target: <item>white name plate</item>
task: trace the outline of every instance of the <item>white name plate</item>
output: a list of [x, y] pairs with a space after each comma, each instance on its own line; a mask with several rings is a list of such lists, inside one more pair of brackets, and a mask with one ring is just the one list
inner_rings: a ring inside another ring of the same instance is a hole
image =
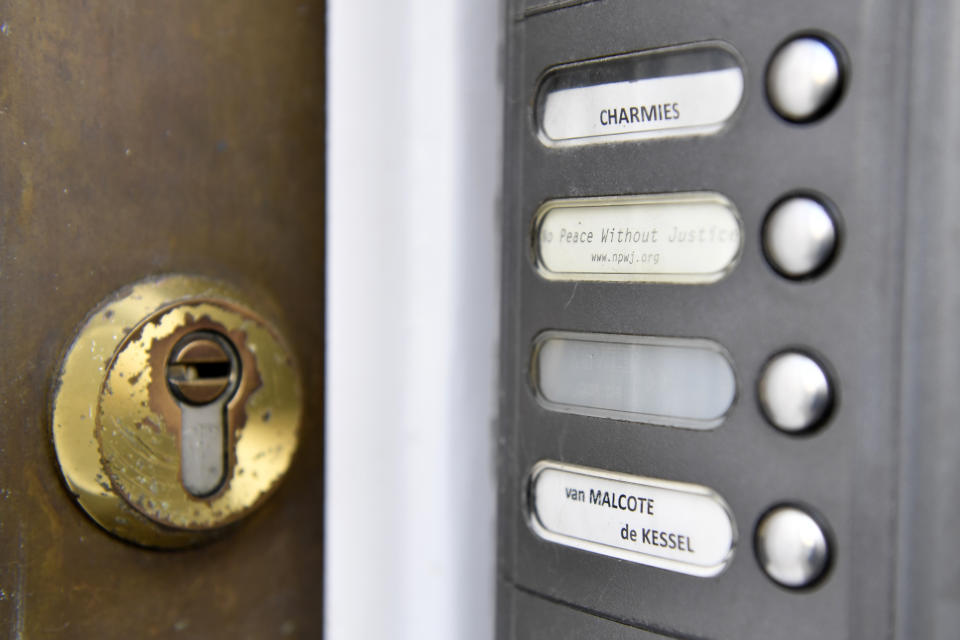
[[534, 219], [535, 262], [539, 274], [548, 280], [705, 284], [720, 280], [733, 269], [741, 254], [743, 242], [742, 224], [733, 203], [718, 193], [698, 192], [628, 197], [588, 198], [549, 201], [540, 207]]
[[533, 467], [530, 478], [530, 520], [533, 531], [546, 540], [596, 553], [693, 576], [710, 577], [720, 574], [732, 560], [737, 538], [736, 526], [729, 506], [717, 493], [701, 485], [661, 480], [542, 460]]
[[718, 343], [704, 339], [643, 336], [555, 331], [547, 331], [538, 335], [534, 344], [531, 373], [538, 400], [545, 408], [556, 411], [669, 426], [703, 430], [715, 428], [721, 424], [736, 398], [737, 384], [729, 355]]
[[578, 144], [682, 135], [707, 135], [720, 130], [734, 115], [743, 99], [744, 75], [738, 59], [725, 44], [680, 47], [637, 54], [629, 54], [556, 67], [547, 72], [538, 92], [537, 113], [541, 140], [548, 145]]

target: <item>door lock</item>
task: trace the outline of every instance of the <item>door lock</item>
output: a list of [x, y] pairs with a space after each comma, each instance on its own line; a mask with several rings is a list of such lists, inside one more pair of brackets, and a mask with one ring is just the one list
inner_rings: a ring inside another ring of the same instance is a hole
[[274, 490], [289, 467], [298, 441], [302, 396], [299, 374], [290, 351], [276, 329], [255, 312], [242, 294], [222, 284], [195, 277], [173, 276], [136, 285], [91, 314], [65, 356], [53, 405], [53, 439], [64, 479], [83, 509], [104, 528], [122, 538], [148, 547], [186, 547], [209, 539], [252, 512]]
[[184, 487], [192, 496], [203, 497], [213, 494], [223, 484], [226, 465], [227, 435], [227, 403], [236, 392], [240, 378], [239, 361], [235, 348], [222, 335], [209, 331], [197, 331], [186, 336], [174, 347], [166, 371], [169, 389], [179, 401], [181, 413], [180, 427], [181, 435], [181, 476]]

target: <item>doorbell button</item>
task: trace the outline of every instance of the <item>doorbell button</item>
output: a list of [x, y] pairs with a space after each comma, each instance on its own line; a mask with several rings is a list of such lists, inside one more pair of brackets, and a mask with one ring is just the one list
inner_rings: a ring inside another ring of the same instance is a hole
[[797, 123], [810, 122], [823, 116], [837, 103], [843, 84], [843, 70], [837, 52], [824, 39], [813, 36], [800, 36], [792, 39], [779, 47], [771, 59], [766, 73], [766, 91], [771, 107], [784, 119]]
[[783, 505], [768, 511], [758, 523], [755, 534], [755, 549], [757, 559], [762, 569], [773, 581], [782, 586], [797, 589], [811, 586], [823, 576], [829, 564], [830, 552], [828, 538], [823, 529], [809, 513], [795, 506]]
[[773, 207], [767, 217], [762, 230], [763, 251], [770, 265], [782, 276], [792, 279], [802, 279], [816, 275], [828, 265], [835, 253], [838, 235], [834, 221], [825, 206], [812, 197], [794, 196], [781, 201]]
[[822, 423], [832, 408], [834, 395], [829, 378], [821, 365], [808, 355], [793, 350], [778, 354], [768, 361], [760, 375], [758, 386], [758, 399], [764, 415], [771, 424], [782, 431], [793, 433], [803, 432]]

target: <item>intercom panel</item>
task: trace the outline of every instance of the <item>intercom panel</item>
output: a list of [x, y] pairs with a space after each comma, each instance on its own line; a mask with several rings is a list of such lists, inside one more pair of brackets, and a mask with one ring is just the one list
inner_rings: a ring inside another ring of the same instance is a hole
[[959, 566], [947, 532], [959, 520], [956, 494], [953, 374], [958, 370], [951, 314], [959, 307], [950, 237], [958, 229], [949, 212], [957, 166], [956, 9], [945, 2], [654, 2], [650, 1], [514, 2], [507, 11], [499, 526], [499, 630], [501, 637], [845, 638], [954, 637], [960, 615], [954, 586]]

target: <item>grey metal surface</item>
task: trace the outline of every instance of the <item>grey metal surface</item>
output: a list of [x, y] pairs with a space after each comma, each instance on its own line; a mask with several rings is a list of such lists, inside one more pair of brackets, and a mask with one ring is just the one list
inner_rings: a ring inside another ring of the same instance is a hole
[[555, 640], [559, 638], [573, 638], [595, 640], [661, 640], [664, 636], [651, 630], [644, 630], [596, 615], [596, 612], [586, 611], [571, 603], [559, 602], [506, 585], [502, 585], [501, 603], [507, 602], [510, 609], [524, 613], [512, 620], [509, 629], [504, 635], [527, 640]]
[[516, 4], [516, 17], [519, 18], [546, 12], [575, 6], [592, 2], [596, 2], [599, 0], [519, 0]]
[[225, 406], [227, 398], [221, 398], [210, 404], [199, 406], [181, 405], [181, 476], [184, 487], [194, 496], [203, 497], [212, 494], [223, 484], [225, 473], [226, 444], [226, 428]]
[[[798, 2], [749, 0], [688, 4], [605, 0], [508, 22], [502, 353], [502, 395], [500, 434], [500, 572], [505, 584], [600, 617], [679, 638], [893, 638], [898, 599], [918, 612], [911, 619], [937, 612], [939, 622], [957, 615], [948, 590], [950, 568], [931, 569], [924, 553], [899, 541], [898, 534], [944, 544], [939, 533], [897, 525], [899, 491], [923, 498], [916, 486], [899, 480], [900, 457], [909, 455], [912, 472], [929, 492], [939, 479], [956, 479], [956, 465], [923, 468], [919, 462], [937, 453], [914, 440], [901, 451], [902, 401], [918, 406], [901, 374], [904, 269], [905, 187], [939, 189], [922, 201], [942, 205], [923, 214], [941, 221], [949, 188], [929, 174], [914, 185], [910, 167], [926, 163], [918, 146], [905, 156], [903, 142], [909, 131], [927, 132], [928, 121], [911, 120], [907, 110], [916, 78], [909, 73], [912, 48], [924, 46], [911, 32], [911, 4], [895, 2]], [[526, 473], [542, 458], [705, 485], [726, 496], [740, 528], [749, 532], [772, 505], [793, 501], [812, 505], [831, 525], [835, 560], [826, 579], [810, 590], [779, 589], [764, 575], [748, 545], [739, 547], [727, 572], [710, 579], [685, 576], [566, 548], [538, 539], [523, 521]], [[551, 149], [538, 142], [530, 113], [539, 74], [554, 64], [705, 40], [723, 40], [736, 48], [744, 59], [747, 81], [744, 105], [729, 127], [714, 136]], [[704, 286], [548, 282], [537, 275], [529, 257], [531, 218], [540, 204], [550, 198], [654, 193], [711, 189], [732, 199], [743, 217], [746, 240], [741, 262], [724, 281]], [[740, 396], [723, 424], [711, 432], [693, 432], [547, 411], [539, 405], [527, 381], [534, 336], [546, 329], [707, 338], [724, 345], [736, 366]], [[764, 73], [772, 52], [793, 33], [820, 29], [840, 41], [850, 59], [850, 82], [838, 107], [814, 123], [798, 126], [779, 118], [767, 101]], [[763, 219], [773, 204], [799, 189], [822, 193], [844, 213], [844, 250], [821, 278], [800, 283], [783, 278], [766, 264], [760, 238]], [[806, 438], [792, 438], [768, 426], [755, 398], [756, 377], [771, 355], [794, 348], [820, 354], [832, 364], [840, 401], [829, 423]], [[544, 610], [501, 596], [500, 632], [506, 638], [546, 623]], [[914, 308], [906, 314], [916, 332], [935, 328], [943, 338], [957, 295], [939, 302], [941, 325]], [[933, 577], [941, 582], [920, 590], [935, 597], [931, 603], [905, 593], [914, 584], [896, 574], [898, 551], [915, 581]], [[907, 272], [913, 304], [923, 305], [922, 279], [943, 262], [927, 256], [919, 273]], [[923, 504], [903, 506], [940, 524], [956, 521], [957, 506], [938, 512]], [[940, 95], [939, 112], [946, 116], [953, 90], [931, 83], [922, 88]], [[914, 253], [947, 240], [925, 237], [907, 240]], [[941, 353], [937, 361], [941, 371], [954, 371], [957, 359]], [[925, 415], [942, 420], [949, 405], [926, 406]], [[937, 443], [956, 444], [936, 423]], [[553, 637], [584, 637], [561, 626]], [[913, 372], [922, 371], [922, 360], [910, 355]], [[927, 3], [925, 10], [933, 16], [942, 3]], [[940, 140], [942, 156], [957, 159]], [[947, 628], [922, 617], [928, 627]], [[942, 275], [933, 282], [950, 287]]]
[[954, 640], [960, 628], [960, 556], [956, 552], [957, 533], [960, 529], [960, 434], [960, 396], [955, 389], [960, 375], [960, 351], [957, 344], [957, 329], [960, 316], [960, 253], [956, 249], [960, 226], [955, 206], [960, 199], [960, 82], [960, 3], [943, 0], [915, 0], [909, 32], [915, 46], [909, 64], [909, 129], [904, 156], [910, 168], [901, 205], [909, 213], [905, 229], [901, 400], [899, 410], [901, 429], [899, 443], [900, 469], [897, 565], [896, 637]]

